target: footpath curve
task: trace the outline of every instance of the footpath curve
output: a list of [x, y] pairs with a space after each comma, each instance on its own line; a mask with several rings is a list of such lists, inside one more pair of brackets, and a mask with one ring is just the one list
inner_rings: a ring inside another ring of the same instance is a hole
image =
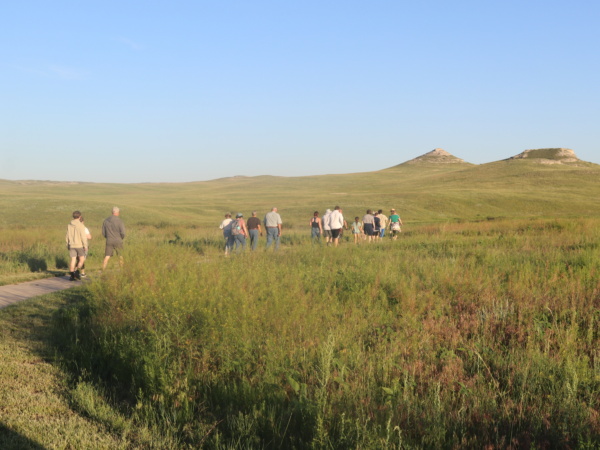
[[34, 297], [62, 290], [81, 285], [82, 281], [70, 281], [68, 276], [62, 276], [31, 281], [18, 284], [0, 286], [0, 309], [4, 308], [12, 304]]

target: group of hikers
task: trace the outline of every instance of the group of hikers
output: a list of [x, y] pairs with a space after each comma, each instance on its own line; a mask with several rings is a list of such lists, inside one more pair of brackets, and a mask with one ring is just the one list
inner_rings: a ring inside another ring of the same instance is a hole
[[[250, 239], [250, 244], [252, 251], [257, 248], [259, 236], [263, 236], [263, 230], [261, 226], [261, 221], [257, 216], [257, 212], [253, 211], [251, 217], [246, 221], [241, 213], [237, 213], [234, 220], [231, 213], [226, 213], [224, 218], [219, 227], [223, 232], [225, 240], [225, 254], [228, 255], [235, 248], [236, 250], [241, 247], [241, 250], [245, 249], [246, 243], [246, 238]], [[282, 221], [277, 209], [275, 206], [271, 211], [266, 214], [262, 222], [265, 228], [267, 238], [266, 249], [273, 244], [276, 251], [279, 247], [279, 243], [282, 231]]]
[[[309, 223], [313, 242], [320, 242], [323, 236], [327, 245], [338, 246], [340, 238], [345, 230], [351, 229], [355, 245], [363, 241], [374, 242], [383, 238], [388, 228], [391, 239], [396, 239], [401, 230], [402, 221], [395, 209], [391, 209], [388, 218], [381, 209], [377, 211], [368, 209], [362, 219], [357, 216], [349, 226], [343, 215], [343, 210], [337, 205], [333, 210], [327, 209], [322, 218], [316, 210]], [[277, 208], [275, 206], [261, 221], [254, 210], [246, 222], [242, 213], [237, 213], [234, 219], [231, 213], [226, 213], [219, 227], [223, 232], [225, 240], [225, 254], [227, 255], [234, 250], [244, 250], [249, 238], [251, 250], [256, 250], [259, 238], [265, 231], [267, 250], [273, 243], [275, 251], [279, 248], [280, 238], [282, 234], [282, 221]], [[85, 263], [89, 248], [89, 242], [92, 238], [90, 231], [85, 225], [83, 216], [80, 211], [73, 211], [72, 216], [73, 220], [68, 224], [66, 238], [70, 259], [69, 266], [70, 280], [79, 280], [85, 276]], [[105, 219], [102, 226], [102, 235], [106, 240], [105, 253], [102, 270], [106, 269], [108, 262], [115, 252], [119, 254], [122, 249], [125, 236], [125, 226], [120, 217], [120, 209], [115, 206], [112, 210], [112, 215]]]
[[[84, 219], [80, 211], [75, 211], [71, 214], [73, 219], [67, 226], [66, 242], [70, 257], [69, 268], [71, 281], [78, 280], [86, 276], [85, 271], [85, 261], [87, 257], [89, 248], [89, 242], [92, 238], [91, 233], [84, 223]], [[117, 207], [113, 207], [111, 216], [104, 220], [102, 227], [102, 235], [106, 240], [105, 255], [102, 268], [104, 270], [107, 266], [108, 262], [115, 252], [118, 254], [123, 247], [123, 240], [125, 237], [125, 227], [123, 222], [120, 217], [120, 209]]]
[[[395, 209], [391, 209], [389, 218], [380, 210], [368, 209], [362, 219], [357, 216], [349, 226], [343, 215], [343, 211], [338, 205], [333, 210], [327, 209], [324, 215], [320, 217], [319, 212], [315, 211], [309, 223], [313, 242], [321, 242], [321, 236], [325, 239], [327, 245], [338, 246], [344, 230], [351, 229], [355, 245], [363, 241], [374, 242], [383, 238], [388, 228], [391, 239], [395, 240], [401, 231], [402, 221]], [[243, 213], [237, 213], [234, 219], [231, 213], [226, 213], [224, 219], [219, 226], [223, 233], [225, 241], [225, 255], [229, 255], [233, 251], [245, 250], [247, 238], [253, 251], [257, 248], [259, 237], [263, 235], [263, 225], [267, 236], [266, 246], [267, 250], [274, 242], [274, 249], [278, 250], [282, 229], [282, 220], [276, 207], [266, 214], [262, 222], [257, 216], [257, 212], [253, 211], [251, 216], [246, 222]]]
[[397, 214], [395, 209], [390, 209], [390, 217], [386, 216], [381, 209], [377, 210], [368, 209], [363, 217], [356, 216], [354, 220], [349, 227], [342, 214], [342, 209], [337, 206], [332, 211], [328, 208], [321, 219], [318, 210], [314, 212], [310, 222], [311, 230], [311, 235], [314, 241], [319, 241], [323, 235], [327, 244], [332, 243], [336, 247], [344, 230], [351, 229], [354, 237], [354, 243], [358, 244], [365, 240], [369, 242], [374, 242], [384, 237], [387, 229], [389, 229], [389, 235], [394, 241], [401, 231], [402, 223], [400, 216]]

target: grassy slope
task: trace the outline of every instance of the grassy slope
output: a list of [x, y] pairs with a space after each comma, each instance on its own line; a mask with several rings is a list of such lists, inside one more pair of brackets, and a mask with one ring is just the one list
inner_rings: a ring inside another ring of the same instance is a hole
[[532, 160], [511, 160], [481, 165], [463, 164], [404, 164], [376, 172], [302, 177], [233, 177], [204, 182], [148, 184], [113, 184], [0, 181], [0, 209], [6, 212], [0, 216], [0, 283], [31, 279], [11, 276], [22, 269], [7, 267], [2, 261], [15, 256], [7, 253], [28, 249], [33, 241], [42, 246], [33, 253], [44, 255], [49, 262], [48, 269], [64, 269], [64, 230], [73, 209], [82, 210], [93, 236], [92, 250], [102, 247], [101, 224], [113, 205], [121, 206], [124, 219], [130, 231], [169, 225], [198, 234], [215, 237], [219, 234], [217, 227], [225, 211], [249, 213], [257, 209], [260, 217], [273, 206], [278, 206], [288, 234], [304, 228], [313, 210], [323, 211], [338, 204], [344, 208], [344, 214], [350, 222], [355, 216], [362, 216], [367, 208], [397, 209], [406, 224], [478, 220], [501, 217], [511, 218], [600, 217], [600, 165], [582, 162], [575, 165], [544, 165]]
[[[600, 166], [592, 164], [544, 166], [531, 161], [502, 161], [479, 166], [465, 165], [425, 165], [400, 166], [372, 173], [289, 178], [265, 176], [248, 178], [240, 177], [203, 182], [179, 184], [142, 184], [134, 185], [53, 183], [35, 182], [27, 183], [0, 181], [0, 208], [5, 212], [0, 219], [0, 250], [22, 246], [33, 236], [39, 241], [63, 247], [64, 229], [72, 210], [81, 208], [94, 235], [99, 236], [99, 225], [114, 204], [120, 205], [130, 230], [163, 222], [203, 228], [199, 234], [214, 230], [225, 210], [249, 212], [252, 208], [264, 212], [274, 205], [279, 207], [287, 227], [299, 228], [314, 209], [322, 210], [340, 203], [347, 217], [362, 215], [367, 207], [397, 207], [406, 222], [433, 222], [459, 219], [474, 220], [489, 217], [505, 217], [600, 216]], [[61, 301], [44, 299], [13, 307], [0, 313], [0, 353], [4, 361], [0, 375], [0, 386], [11, 386], [12, 390], [1, 389], [0, 442], [7, 448], [35, 447], [40, 444], [54, 446], [67, 439], [89, 449], [97, 439], [98, 447], [115, 447], [132, 444], [110, 432], [115, 426], [92, 426], [84, 417], [91, 414], [82, 407], [83, 415], [73, 411], [67, 398], [74, 399], [75, 393], [67, 393], [59, 371], [45, 360], [42, 334], [35, 336], [43, 327], [37, 321], [48, 319], [48, 309], [61, 306]], [[50, 424], [34, 413], [41, 404], [43, 414], [57, 417]], [[47, 436], [47, 441], [29, 441], [25, 436]]]
[[29, 226], [62, 227], [73, 209], [82, 209], [89, 224], [100, 224], [115, 203], [119, 205], [130, 224], [169, 222], [213, 227], [226, 210], [248, 213], [252, 208], [264, 213], [276, 204], [288, 223], [306, 219], [314, 209], [323, 210], [336, 204], [343, 206], [347, 216], [362, 215], [367, 207], [398, 208], [405, 221], [427, 222], [459, 218], [469, 220], [491, 216], [517, 217], [600, 216], [600, 166], [589, 163], [578, 165], [544, 165], [531, 161], [499, 161], [477, 166], [466, 164], [434, 164], [402, 165], [377, 172], [303, 177], [236, 177], [203, 182], [175, 184], [141, 184], [127, 185], [109, 184], [31, 183], [3, 182], [0, 206], [4, 211], [19, 211], [19, 214], [4, 214], [0, 219], [0, 228], [10, 228], [23, 224]]

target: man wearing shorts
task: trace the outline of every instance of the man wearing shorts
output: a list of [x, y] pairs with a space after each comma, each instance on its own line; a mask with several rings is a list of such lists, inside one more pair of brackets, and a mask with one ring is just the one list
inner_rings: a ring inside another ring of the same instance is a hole
[[333, 243], [336, 248], [339, 242], [339, 238], [342, 230], [344, 226], [344, 219], [341, 210], [339, 206], [335, 206], [334, 210], [330, 216], [330, 223], [332, 238]]
[[374, 241], [374, 230], [375, 222], [374, 217], [372, 214], [372, 210], [368, 209], [362, 219], [363, 225], [363, 229], [366, 236], [367, 236], [368, 242]]
[[70, 260], [70, 280], [81, 279], [80, 271], [85, 261], [88, 246], [87, 237], [84, 224], [80, 220], [81, 215], [80, 211], [74, 211], [72, 214], [73, 219], [69, 224], [67, 228], [66, 241], [69, 252]]
[[117, 207], [113, 207], [112, 211], [112, 215], [103, 221], [102, 234], [106, 239], [105, 256], [103, 263], [103, 271], [106, 267], [109, 260], [113, 255], [115, 251], [118, 253], [123, 247], [123, 240], [125, 237], [125, 227], [123, 222], [120, 217], [120, 209]]

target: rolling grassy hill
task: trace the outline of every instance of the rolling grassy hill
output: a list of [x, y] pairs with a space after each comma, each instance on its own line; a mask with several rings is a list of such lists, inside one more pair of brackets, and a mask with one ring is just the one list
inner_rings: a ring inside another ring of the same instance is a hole
[[[12, 399], [4, 414], [0, 445], [34, 442], [51, 448], [76, 432], [54, 418], [73, 413], [103, 428], [77, 447], [93, 448], [110, 439], [125, 448], [196, 448], [239, 448], [247, 441], [258, 447], [278, 442], [280, 448], [476, 448], [537, 447], [594, 448], [599, 436], [597, 367], [599, 286], [598, 239], [600, 216], [600, 167], [548, 149], [522, 157], [477, 166], [437, 153], [378, 172], [308, 177], [238, 177], [184, 184], [108, 184], [0, 181], [0, 283], [65, 270], [64, 230], [73, 209], [82, 209], [94, 238], [89, 261], [91, 283], [73, 292], [26, 302], [0, 314], [0, 347], [8, 368], [0, 395]], [[308, 244], [308, 219], [315, 208], [320, 210], [340, 204], [349, 219], [369, 208], [398, 208], [406, 224], [401, 238], [361, 246], [345, 241], [339, 248]], [[280, 208], [286, 228], [281, 252], [247, 252], [224, 258], [218, 224], [225, 210], [263, 213], [275, 204]], [[114, 204], [121, 206], [128, 229], [125, 264], [95, 276], [103, 256], [99, 226]], [[37, 366], [41, 349], [56, 357], [62, 372], [43, 378], [49, 389], [31, 387], [25, 369]], [[39, 392], [64, 392], [61, 410], [53, 411], [56, 398], [39, 396]], [[30, 330], [41, 330], [43, 317], [46, 336], [33, 339]]]
[[422, 161], [418, 164], [403, 164], [376, 172], [299, 177], [258, 176], [254, 177], [234, 177], [202, 182], [146, 184], [114, 184], [6, 181], [1, 182], [0, 206], [5, 212], [0, 219], [0, 228], [38, 225], [48, 227], [63, 225], [73, 209], [83, 210], [88, 223], [98, 223], [108, 215], [113, 205], [120, 205], [129, 224], [181, 224], [186, 226], [213, 227], [227, 210], [248, 213], [255, 209], [261, 214], [277, 205], [289, 228], [309, 217], [313, 210], [324, 210], [339, 203], [347, 217], [362, 215], [367, 208], [397, 208], [406, 222], [432, 222], [452, 220], [476, 220], [493, 217], [547, 217], [600, 216], [600, 165], [580, 161], [576, 164], [540, 164], [534, 157], [501, 161], [480, 165], [466, 163], [450, 164]]

